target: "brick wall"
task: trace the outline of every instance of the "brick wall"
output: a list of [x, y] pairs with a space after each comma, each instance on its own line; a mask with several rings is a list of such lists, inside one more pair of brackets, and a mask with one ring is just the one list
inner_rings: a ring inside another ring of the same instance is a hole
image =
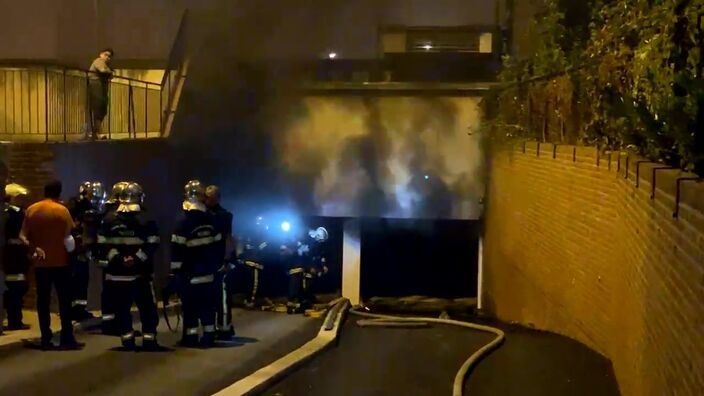
[[[54, 155], [49, 146], [43, 143], [31, 144], [3, 144], [2, 147], [3, 156], [8, 168], [8, 183], [14, 182], [22, 185], [26, 187], [30, 190], [30, 202], [34, 202], [40, 200], [43, 196], [43, 188], [46, 183], [55, 177], [53, 166]], [[24, 301], [26, 308], [34, 308], [36, 305], [36, 294], [33, 286], [29, 288]], [[29, 272], [28, 277], [31, 284], [34, 285], [34, 276], [33, 271]]]
[[[662, 166], [617, 153], [609, 155], [591, 148], [529, 144], [493, 154], [485, 235], [484, 301], [487, 309], [503, 320], [513, 321], [569, 336], [611, 358], [623, 395], [704, 394], [704, 344], [701, 339], [704, 329], [704, 183], [682, 182], [679, 218], [674, 218], [676, 178], [686, 176], [675, 170], [652, 170]], [[653, 173], [656, 189], [652, 189]]]

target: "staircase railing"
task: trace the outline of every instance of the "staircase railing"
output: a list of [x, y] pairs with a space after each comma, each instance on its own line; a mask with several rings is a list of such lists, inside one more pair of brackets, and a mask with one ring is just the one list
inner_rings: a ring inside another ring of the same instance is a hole
[[[54, 65], [28, 64], [20, 66], [16, 65], [9, 67], [0, 65], [0, 139], [12, 141], [69, 141], [82, 139], [91, 135], [90, 99], [88, 86], [89, 82], [89, 71]], [[108, 112], [101, 125], [99, 139], [147, 138], [161, 136], [160, 98], [162, 90], [160, 84], [121, 76], [114, 76], [109, 84], [108, 95], [109, 99]]]
[[[7, 65], [0, 64], [0, 141], [73, 141], [89, 138], [92, 134], [89, 87], [89, 71], [53, 64], [45, 64], [34, 62], [19, 64], [15, 62]], [[141, 80], [116, 75], [110, 80], [108, 94], [108, 111], [99, 130], [98, 139], [127, 139], [161, 137], [168, 136], [186, 76], [188, 66], [186, 32], [188, 13], [184, 11], [176, 37], [168, 58], [167, 67], [160, 83]]]
[[184, 10], [181, 19], [178, 31], [169, 55], [166, 69], [161, 84], [162, 89], [161, 94], [161, 136], [169, 136], [177, 107], [186, 77], [189, 63], [188, 54], [187, 30], [188, 28], [188, 10]]

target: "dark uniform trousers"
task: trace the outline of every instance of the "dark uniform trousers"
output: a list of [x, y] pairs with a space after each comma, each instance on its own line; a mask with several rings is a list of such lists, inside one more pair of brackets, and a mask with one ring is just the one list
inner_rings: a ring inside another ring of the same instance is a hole
[[139, 276], [132, 280], [133, 276], [127, 276], [123, 277], [117, 276], [107, 275], [106, 278], [107, 293], [111, 298], [115, 314], [115, 321], [116, 329], [119, 333], [123, 341], [129, 340], [134, 338], [133, 320], [132, 319], [131, 308], [134, 304], [138, 307], [142, 329], [143, 339], [146, 341], [154, 341], [156, 338], [156, 334], [158, 322], [158, 316], [152, 284], [148, 278], [143, 276]]
[[116, 335], [120, 335], [119, 328], [115, 319], [115, 308], [116, 304], [115, 299], [115, 292], [111, 288], [114, 282], [112, 281], [107, 281], [106, 264], [101, 266], [102, 275], [101, 306], [101, 329], [103, 334]]
[[28, 290], [28, 283], [25, 274], [6, 274], [5, 280], [7, 288], [4, 294], [5, 304], [5, 308], [7, 312], [8, 327], [13, 328], [21, 326], [23, 318], [22, 316], [23, 300], [24, 296]]
[[248, 260], [244, 262], [244, 273], [245, 279], [247, 283], [247, 287], [245, 291], [246, 295], [246, 302], [253, 304], [256, 300], [260, 282], [261, 276], [264, 266], [256, 262]]
[[296, 266], [289, 268], [288, 273], [289, 278], [288, 299], [288, 307], [295, 310], [300, 309], [302, 305], [304, 287], [305, 271], [302, 266]]
[[[156, 344], [156, 331], [158, 323], [158, 314], [151, 279], [151, 258], [159, 242], [158, 231], [154, 222], [146, 218], [143, 212], [125, 212], [107, 216], [98, 235], [98, 245], [100, 254], [98, 263], [103, 267], [104, 279], [102, 297], [103, 330], [109, 334], [120, 335], [124, 346], [131, 348], [134, 344], [134, 333], [132, 323], [131, 307], [136, 304], [140, 313], [144, 346]], [[125, 257], [134, 257], [134, 267], [125, 265]]]
[[71, 264], [72, 280], [72, 310], [74, 314], [74, 319], [78, 320], [83, 319], [79, 316], [87, 310], [87, 305], [89, 277], [89, 260], [85, 256], [74, 257]]
[[194, 277], [185, 282], [182, 292], [182, 304], [184, 323], [184, 341], [196, 343], [198, 336], [199, 322], [202, 327], [204, 335], [214, 335], [215, 329], [215, 322], [218, 300], [220, 295], [221, 287], [215, 274]]
[[223, 262], [222, 235], [213, 220], [213, 216], [196, 206], [192, 209], [185, 210], [177, 221], [171, 240], [171, 271], [181, 289], [180, 294], [182, 302], [184, 330], [182, 341], [183, 346], [193, 346], [199, 341], [199, 323], [202, 327], [203, 335], [200, 340], [202, 345], [207, 347], [213, 345], [215, 338], [215, 331], [216, 313], [222, 288], [222, 283], [218, 275]]

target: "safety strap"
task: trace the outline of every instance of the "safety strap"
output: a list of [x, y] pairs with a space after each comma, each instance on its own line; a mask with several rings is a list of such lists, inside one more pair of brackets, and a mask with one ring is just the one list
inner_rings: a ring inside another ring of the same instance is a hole
[[215, 331], [215, 326], [213, 325], [207, 325], [203, 326], [203, 331], [207, 333], [210, 333]]
[[130, 331], [130, 332], [123, 334], [121, 337], [122, 340], [128, 340], [133, 339], [135, 335], [134, 331]]
[[105, 314], [101, 317], [103, 321], [108, 321], [116, 319], [114, 314]]
[[147, 243], [152, 244], [156, 244], [160, 243], [160, 238], [161, 237], [153, 235], [155, 236], [148, 236], [147, 239]]
[[183, 263], [181, 262], [171, 262], [170, 265], [170, 267], [172, 270], [179, 269], [181, 268]]
[[190, 328], [186, 329], [186, 334], [189, 335], [197, 335], [198, 333], [198, 328], [196, 327], [192, 328]]

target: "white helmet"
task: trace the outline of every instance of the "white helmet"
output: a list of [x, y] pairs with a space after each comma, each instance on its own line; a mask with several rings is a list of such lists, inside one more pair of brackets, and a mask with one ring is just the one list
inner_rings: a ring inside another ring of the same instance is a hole
[[313, 230], [309, 230], [309, 236], [314, 239], [318, 242], [325, 242], [328, 238], [328, 231], [323, 227], [318, 227], [317, 229]]

